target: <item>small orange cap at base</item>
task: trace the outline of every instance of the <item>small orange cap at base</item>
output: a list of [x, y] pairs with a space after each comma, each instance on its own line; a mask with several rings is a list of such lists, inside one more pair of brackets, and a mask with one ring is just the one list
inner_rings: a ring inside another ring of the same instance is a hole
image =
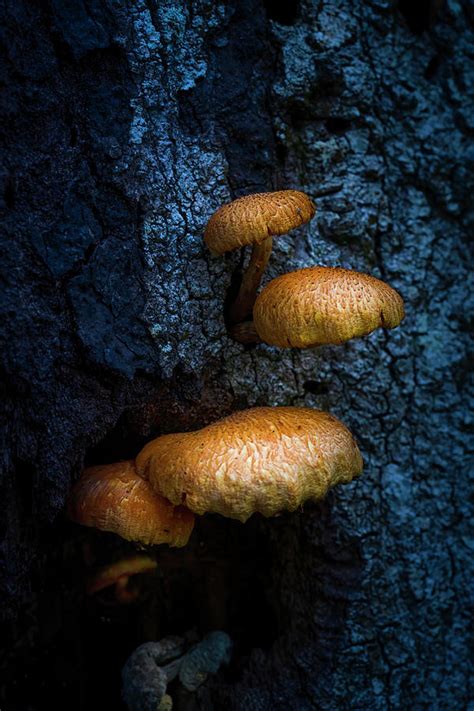
[[86, 593], [90, 595], [98, 592], [112, 585], [116, 585], [116, 596], [119, 602], [126, 603], [134, 601], [138, 596], [139, 592], [137, 588], [131, 588], [129, 584], [129, 578], [135, 575], [150, 572], [157, 568], [157, 562], [149, 556], [144, 554], [137, 554], [114, 562], [100, 568], [87, 580]]

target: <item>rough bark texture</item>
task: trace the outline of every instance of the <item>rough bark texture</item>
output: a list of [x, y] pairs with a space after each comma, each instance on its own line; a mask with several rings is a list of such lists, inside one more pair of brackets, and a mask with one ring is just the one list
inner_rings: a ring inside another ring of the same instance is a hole
[[[31, 2], [12, 0], [4, 4], [2, 113], [6, 144], [3, 151], [2, 349], [3, 401], [1, 564], [8, 664], [23, 650], [58, 644], [56, 636], [36, 633], [48, 566], [72, 531], [60, 521], [65, 495], [83, 465], [133, 456], [152, 435], [201, 426], [236, 409], [257, 404], [314, 406], [332, 411], [356, 434], [365, 458], [365, 473], [357, 483], [336, 490], [326, 501], [297, 515], [229, 527], [229, 537], [261, 542], [265, 551], [260, 596], [271, 611], [271, 634], [247, 636], [237, 669], [210, 682], [193, 697], [194, 709], [470, 709], [468, 640], [471, 542], [468, 529], [468, 416], [469, 278], [468, 236], [472, 231], [473, 9], [468, 0], [437, 2], [317, 0], [286, 3], [283, 10], [261, 0], [134, 0], [128, 3], [105, 0]], [[276, 241], [266, 279], [312, 264], [338, 265], [372, 273], [398, 289], [406, 300], [407, 318], [399, 329], [335, 347], [306, 351], [240, 346], [227, 337], [223, 306], [239, 276], [240, 255], [211, 258], [201, 239], [207, 219], [221, 203], [246, 193], [288, 187], [306, 190], [319, 208], [311, 225]], [[4, 708], [45, 708], [39, 700], [15, 706], [12, 688], [0, 698]], [[57, 572], [48, 600], [67, 584]], [[254, 564], [238, 559], [244, 581]], [[69, 708], [94, 707], [76, 695]], [[67, 621], [72, 602], [57, 614]], [[23, 679], [11, 672], [13, 686]]]

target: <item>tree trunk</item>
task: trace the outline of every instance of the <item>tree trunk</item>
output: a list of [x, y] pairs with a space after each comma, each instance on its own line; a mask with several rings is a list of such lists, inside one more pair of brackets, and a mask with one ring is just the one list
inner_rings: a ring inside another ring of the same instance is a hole
[[[4, 99], [2, 313], [3, 432], [1, 490], [3, 505], [0, 556], [4, 591], [1, 710], [50, 708], [55, 703], [69, 709], [120, 708], [120, 667], [138, 643], [195, 628], [199, 636], [214, 628], [226, 629], [235, 643], [232, 663], [188, 699], [175, 692], [175, 709], [464, 709], [469, 705], [468, 598], [472, 584], [468, 530], [468, 368], [470, 279], [467, 240], [472, 228], [472, 59], [474, 12], [468, 0], [410, 3], [392, 0], [293, 0], [280, 6], [264, 0], [136, 0], [8, 1], [4, 4], [3, 45]], [[241, 408], [260, 404], [308, 406], [332, 411], [356, 434], [366, 463], [363, 477], [300, 512], [241, 524], [212, 516], [201, 519], [188, 549], [158, 551], [159, 569], [138, 603], [126, 608], [84, 598], [84, 545], [99, 562], [128, 548], [112, 536], [68, 524], [62, 511], [69, 487], [84, 466], [134, 457], [146, 441], [162, 433], [194, 429]], [[308, 226], [277, 239], [264, 280], [311, 264], [340, 265], [381, 277], [404, 295], [407, 315], [400, 328], [338, 346], [302, 351], [238, 345], [227, 334], [223, 309], [240, 281], [242, 256], [211, 257], [201, 238], [208, 218], [219, 205], [243, 194], [286, 188], [304, 189], [314, 200], [318, 214]]]

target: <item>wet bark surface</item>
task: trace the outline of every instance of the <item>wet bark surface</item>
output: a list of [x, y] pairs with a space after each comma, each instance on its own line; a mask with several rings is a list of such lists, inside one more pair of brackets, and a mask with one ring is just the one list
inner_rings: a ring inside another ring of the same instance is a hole
[[[57, 699], [72, 709], [97, 708], [112, 699], [119, 708], [120, 666], [138, 643], [195, 628], [199, 636], [220, 626], [234, 638], [233, 663], [190, 698], [177, 698], [177, 708], [286, 709], [468, 709], [470, 697], [468, 641], [471, 578], [468, 495], [469, 453], [469, 348], [472, 290], [468, 236], [472, 234], [473, 10], [469, 2], [396, 3], [390, 0], [289, 2], [283, 9], [260, 0], [222, 3], [91, 0], [5, 3], [2, 27], [2, 377], [3, 399], [0, 552], [3, 621], [1, 709], [44, 709]], [[242, 407], [262, 405], [305, 405], [330, 410], [356, 434], [366, 463], [363, 477], [300, 512], [265, 521], [257, 517], [244, 525], [211, 516], [200, 522], [187, 549], [158, 551], [159, 572], [145, 583], [142, 599], [127, 610], [83, 598], [84, 546], [98, 559], [122, 552], [113, 536], [83, 531], [66, 522], [62, 509], [70, 486], [83, 466], [133, 457], [152, 436], [199, 427]], [[265, 279], [315, 263], [356, 269], [384, 279], [404, 295], [407, 316], [400, 328], [338, 346], [302, 351], [237, 345], [227, 335], [224, 307], [238, 282], [244, 256], [211, 257], [201, 239], [207, 219], [220, 204], [243, 194], [288, 187], [305, 190], [316, 202], [317, 214], [309, 226], [276, 240]]]

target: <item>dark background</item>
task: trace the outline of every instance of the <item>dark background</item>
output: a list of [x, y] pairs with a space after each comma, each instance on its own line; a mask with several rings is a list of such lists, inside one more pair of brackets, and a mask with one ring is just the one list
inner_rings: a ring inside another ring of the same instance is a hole
[[[2, 5], [1, 327], [2, 410], [0, 558], [2, 601], [0, 710], [120, 708], [120, 667], [140, 642], [194, 629], [197, 636], [221, 627], [234, 639], [233, 663], [188, 699], [175, 693], [176, 709], [472, 710], [468, 653], [473, 540], [469, 529], [469, 339], [472, 293], [468, 239], [473, 229], [473, 5], [467, 0], [409, 2], [389, 0], [228, 1], [188, 0], [7, 0]], [[257, 404], [314, 406], [332, 411], [356, 434], [365, 459], [365, 473], [356, 483], [333, 490], [324, 502], [275, 519], [254, 518], [244, 525], [215, 516], [202, 518], [185, 550], [157, 549], [158, 571], [143, 581], [141, 597], [129, 607], [83, 595], [89, 566], [110, 561], [134, 549], [117, 538], [68, 524], [62, 509], [69, 487], [84, 465], [133, 457], [151, 436], [202, 426], [237, 409]], [[211, 258], [201, 239], [207, 219], [220, 204], [245, 193], [290, 187], [307, 191], [319, 209], [312, 224], [276, 241], [266, 279], [311, 264], [340, 265], [377, 275], [401, 291], [408, 313], [400, 328], [337, 346], [304, 351], [239, 346], [226, 333], [223, 304], [240, 277], [241, 255]]]

